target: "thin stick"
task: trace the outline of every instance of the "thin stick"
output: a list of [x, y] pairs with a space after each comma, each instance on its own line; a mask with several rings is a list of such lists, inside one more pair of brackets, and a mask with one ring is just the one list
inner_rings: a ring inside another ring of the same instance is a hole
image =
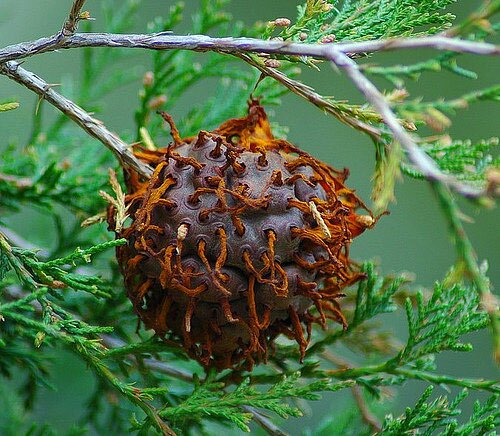
[[470, 41], [442, 36], [437, 36], [414, 38], [400, 38], [332, 44], [316, 44], [294, 43], [286, 41], [264, 40], [253, 38], [214, 38], [203, 35], [173, 35], [167, 32], [152, 34], [79, 33], [62, 38], [61, 33], [31, 41], [8, 46], [0, 50], [0, 63], [32, 56], [41, 53], [64, 49], [92, 47], [135, 48], [158, 50], [166, 50], [179, 49], [201, 51], [212, 51], [231, 54], [254, 53], [261, 53], [313, 57], [319, 59], [332, 60], [337, 53], [351, 54], [362, 54], [399, 49], [405, 49], [428, 48], [480, 55], [500, 55], [500, 47], [489, 43]]
[[437, 35], [435, 36], [412, 38], [399, 38], [354, 42], [347, 42], [338, 44], [339, 49], [344, 53], [361, 54], [382, 51], [390, 51], [398, 49], [409, 49], [426, 48], [440, 50], [452, 51], [458, 53], [464, 53], [480, 55], [500, 55], [500, 46], [482, 42], [464, 40], [459, 38], [453, 38]]
[[261, 71], [265, 75], [270, 77], [277, 81], [294, 93], [304, 98], [319, 108], [327, 112], [335, 117], [340, 121], [354, 128], [364, 132], [377, 141], [381, 139], [381, 133], [379, 129], [356, 118], [348, 115], [342, 111], [338, 109], [329, 101], [316, 92], [313, 88], [289, 77], [282, 72], [276, 69], [270, 68], [258, 62], [252, 57], [247, 54], [236, 55], [243, 60]]
[[61, 34], [66, 37], [73, 35], [76, 31], [79, 21], [84, 18], [89, 18], [86, 16], [82, 18], [81, 10], [85, 4], [86, 0], [74, 0], [70, 13], [61, 30]]
[[269, 435], [276, 436], [288, 436], [288, 433], [285, 432], [277, 426], [269, 419], [265, 416], [252, 407], [248, 406], [242, 406], [242, 408], [252, 414], [254, 421], [266, 431]]
[[[142, 359], [145, 366], [151, 369], [186, 382], [191, 382], [195, 379], [192, 373], [173, 367], [166, 363], [152, 358]], [[123, 347], [127, 344], [120, 339], [103, 333], [100, 337], [103, 343], [107, 348], [112, 349]], [[127, 357], [138, 363], [136, 356], [130, 353]]]
[[[363, 420], [373, 431], [378, 432], [383, 428], [378, 420], [378, 419], [370, 410], [366, 402], [359, 385], [356, 384], [351, 387], [351, 392], [359, 410], [361, 414]], [[342, 369], [348, 370], [354, 366], [348, 361], [333, 354], [328, 351], [326, 351], [321, 354], [326, 360], [332, 363]]]
[[146, 177], [150, 177], [152, 173], [151, 168], [138, 160], [129, 149], [129, 146], [114, 133], [110, 131], [104, 126], [102, 122], [94, 118], [80, 107], [74, 103], [53, 90], [51, 86], [35, 74], [26, 70], [14, 62], [9, 62], [0, 66], [0, 73], [21, 84], [38, 94], [42, 98], [46, 100], [57, 108], [85, 130], [88, 134], [97, 139], [113, 152], [122, 166], [129, 167]]
[[408, 159], [425, 178], [430, 181], [436, 181], [446, 185], [463, 196], [470, 199], [483, 197], [487, 194], [486, 190], [469, 185], [461, 183], [453, 177], [443, 173], [432, 158], [423, 151], [401, 125], [384, 96], [363, 74], [356, 63], [346, 55], [340, 52], [336, 52], [333, 58], [332, 65], [341, 68], [365, 97], [368, 102], [380, 113], [385, 123], [392, 132], [394, 139], [400, 143], [404, 148], [408, 156]]
[[376, 432], [380, 432], [382, 430], [382, 426], [375, 415], [370, 411], [362, 394], [360, 387], [357, 385], [353, 385], [351, 388], [352, 395], [362, 416], [362, 420], [370, 427], [372, 431]]

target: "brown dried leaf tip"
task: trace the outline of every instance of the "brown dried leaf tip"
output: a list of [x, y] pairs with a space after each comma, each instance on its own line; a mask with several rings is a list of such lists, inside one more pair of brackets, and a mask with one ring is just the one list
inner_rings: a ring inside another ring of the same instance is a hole
[[[117, 253], [129, 298], [143, 323], [162, 337], [166, 335], [179, 341], [189, 354], [205, 366], [221, 369], [265, 361], [274, 340], [280, 334], [297, 341], [303, 357], [315, 322], [324, 327], [328, 318], [346, 327], [346, 322], [338, 302], [344, 288], [360, 279], [349, 258], [349, 246], [352, 239], [374, 223], [370, 216], [356, 214], [355, 209], [365, 206], [344, 183], [348, 173], [335, 170], [284, 140], [274, 138], [264, 109], [255, 101], [250, 101], [248, 117], [229, 120], [212, 132], [201, 131], [196, 137], [181, 139], [172, 119], [166, 114], [162, 114], [171, 127], [174, 142], [165, 149], [135, 151], [137, 157], [155, 169], [150, 181], [143, 181], [135, 172], [128, 175], [128, 193], [125, 202], [132, 220], [130, 226], [121, 230], [116, 236], [128, 239], [128, 245], [118, 247]], [[112, 229], [114, 213], [110, 209], [109, 219]]]

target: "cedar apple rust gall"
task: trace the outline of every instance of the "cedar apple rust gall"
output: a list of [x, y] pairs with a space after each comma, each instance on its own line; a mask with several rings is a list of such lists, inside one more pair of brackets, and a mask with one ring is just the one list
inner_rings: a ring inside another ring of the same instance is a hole
[[[131, 220], [129, 225], [118, 232], [117, 237], [128, 239], [128, 244], [117, 248], [117, 255], [128, 295], [142, 323], [158, 335], [177, 342], [195, 359], [207, 368], [251, 367], [267, 358], [277, 337], [282, 334], [296, 342], [302, 358], [309, 343], [313, 323], [325, 328], [329, 319], [346, 328], [347, 324], [339, 303], [344, 289], [362, 278], [349, 258], [349, 247], [353, 239], [375, 222], [357, 195], [344, 184], [348, 172], [335, 170], [287, 141], [273, 137], [266, 113], [255, 99], [249, 102], [248, 116], [229, 120], [213, 131], [201, 131], [194, 137], [182, 139], [169, 115], [161, 114], [171, 126], [173, 141], [167, 148], [152, 150], [138, 147], [134, 155], [155, 170], [150, 180], [144, 180], [133, 171], [126, 174], [128, 193], [125, 200]], [[114, 228], [114, 210], [110, 206], [108, 222]], [[358, 209], [365, 209], [367, 213], [359, 215]]]

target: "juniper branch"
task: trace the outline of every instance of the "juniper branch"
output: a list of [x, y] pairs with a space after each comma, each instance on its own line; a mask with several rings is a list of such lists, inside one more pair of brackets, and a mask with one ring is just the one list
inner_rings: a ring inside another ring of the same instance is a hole
[[430, 385], [424, 392], [413, 408], [408, 407], [403, 415], [395, 418], [391, 415], [386, 416], [381, 431], [376, 433], [381, 435], [420, 434], [429, 435], [433, 434], [460, 435], [483, 434], [494, 434], [499, 422], [500, 415], [498, 411], [498, 394], [493, 395], [483, 403], [475, 401], [473, 413], [465, 423], [459, 424], [456, 417], [461, 414], [460, 405], [468, 395], [468, 390], [464, 389], [451, 401], [442, 396], [428, 402], [434, 388]]
[[[107, 382], [132, 403], [141, 408], [155, 425], [164, 435], [175, 436], [175, 432], [170, 428], [158, 414], [155, 408], [145, 401], [144, 393], [138, 389], [119, 380], [102, 361], [101, 356], [103, 348], [99, 342], [83, 336], [83, 329], [77, 329], [65, 328], [55, 323], [65, 321], [61, 314], [67, 315], [65, 311], [60, 308], [59, 313], [55, 310], [56, 306], [53, 302], [49, 302], [43, 298], [49, 291], [47, 287], [40, 286], [40, 282], [44, 281], [44, 275], [41, 270], [28, 271], [24, 258], [17, 253], [18, 249], [12, 246], [4, 235], [0, 232], [0, 253], [6, 255], [9, 262], [18, 275], [20, 280], [31, 293], [26, 295], [10, 303], [0, 304], [0, 320], [10, 319], [23, 326], [36, 330], [56, 339], [67, 346], [82, 358], [91, 367], [95, 374]], [[35, 320], [15, 310], [21, 308], [27, 304], [37, 303], [33, 300], [38, 300], [42, 314], [48, 307], [51, 313], [49, 322]], [[93, 334], [103, 330], [85, 325], [87, 334]]]
[[[194, 382], [195, 378], [192, 373], [173, 367], [167, 363], [154, 358], [147, 358], [142, 361], [143, 365], [150, 369], [187, 382]], [[255, 422], [265, 430], [268, 434], [276, 436], [285, 436], [288, 434], [284, 432], [270, 420], [252, 407], [248, 406], [242, 406], [243, 409], [252, 414]], [[109, 335], [103, 334], [101, 338], [105, 346], [109, 347], [111, 353], [116, 354], [117, 350], [122, 355], [120, 351], [127, 348], [127, 344], [119, 339]], [[137, 363], [138, 363], [137, 358], [132, 354], [128, 354], [126, 355]]]
[[50, 103], [70, 118], [90, 135], [97, 139], [112, 151], [122, 165], [133, 169], [143, 176], [148, 177], [152, 174], [152, 170], [146, 165], [138, 160], [129, 149], [129, 145], [119, 138], [119, 136], [106, 128], [102, 122], [94, 118], [80, 107], [54, 90], [52, 86], [33, 73], [24, 69], [18, 64], [14, 62], [8, 62], [4, 64], [0, 64], [0, 73], [21, 84], [31, 90]]
[[[42, 288], [35, 292], [28, 294], [12, 287], [4, 289], [6, 293], [15, 301], [0, 305], [0, 309], [4, 311], [8, 309], [12, 309], [29, 304], [38, 312], [43, 311], [40, 303], [35, 300], [47, 293], [47, 288]], [[193, 374], [187, 371], [172, 366], [167, 363], [154, 358], [146, 358], [141, 360], [141, 364], [153, 371], [165, 374], [176, 379], [192, 383], [195, 379]], [[105, 333], [99, 335], [100, 343], [107, 348], [108, 353], [103, 352], [102, 357], [109, 355], [114, 355], [125, 356], [139, 365], [139, 362], [135, 355], [127, 351], [128, 345], [120, 339]], [[268, 434], [276, 436], [285, 436], [288, 434], [283, 431], [269, 419], [253, 408], [249, 406], [242, 406], [243, 409], [252, 414], [255, 422], [265, 430]], [[140, 407], [144, 409], [145, 405], [137, 403]], [[0, 232], [0, 243], [2, 237]], [[107, 371], [104, 375], [109, 375]], [[148, 413], [152, 414], [151, 409]], [[132, 347], [136, 347], [136, 343]], [[125, 353], [121, 352], [125, 349]]]
[[408, 38], [398, 38], [356, 42], [349, 43], [349, 42], [337, 44], [342, 52], [346, 54], [360, 54], [371, 53], [381, 51], [390, 51], [398, 49], [431, 49], [451, 51], [457, 53], [464, 53], [480, 55], [492, 55], [496, 56], [500, 55], [500, 47], [496, 45], [482, 42], [474, 42], [456, 38], [452, 38], [444, 36], [428, 36], [430, 37]]
[[[30, 305], [38, 313], [42, 313], [43, 307], [39, 299], [48, 293], [49, 289], [45, 287], [39, 287], [35, 277], [26, 268], [25, 263], [28, 259], [22, 255], [25, 250], [11, 244], [6, 236], [0, 230], [0, 254], [4, 253], [18, 274], [20, 279], [32, 292], [28, 294], [22, 290], [15, 287], [6, 287], [4, 291], [13, 301], [9, 303], [0, 304], [0, 321], [3, 313], [21, 323], [31, 323], [36, 327], [49, 334], [54, 335], [70, 345], [74, 343], [61, 332], [49, 326], [28, 319], [17, 313], [12, 313], [13, 310]], [[99, 347], [99, 359], [87, 351], [83, 343], [77, 342], [78, 347], [77, 351], [88, 361], [97, 374], [109, 380], [113, 379], [113, 385], [138, 406], [169, 435], [174, 434], [161, 420], [156, 414], [155, 410], [145, 402], [140, 399], [138, 390], [129, 392], [128, 386], [121, 383], [102, 362], [105, 357], [113, 356], [126, 357], [139, 366], [139, 360], [133, 353], [133, 349], [137, 349], [137, 344], [127, 345], [123, 340], [102, 332], [99, 336], [99, 341], [104, 347]], [[37, 265], [50, 268], [72, 263], [81, 259], [89, 262], [91, 256], [110, 247], [118, 245], [121, 241], [113, 240], [85, 250], [77, 249], [74, 253], [59, 259], [46, 261], [42, 263], [32, 259], [27, 265], [31, 267]], [[176, 379], [192, 383], [196, 380], [194, 375], [186, 370], [177, 368], [155, 358], [141, 359], [141, 364], [153, 371], [165, 374]], [[250, 406], [243, 406], [242, 408], [252, 414], [254, 421], [269, 434], [282, 436], [286, 434], [266, 417]], [[42, 273], [42, 268], [34, 269], [35, 273]], [[21, 239], [22, 244], [27, 242]]]
[[482, 306], [489, 316], [492, 333], [494, 356], [497, 362], [500, 362], [500, 322], [498, 304], [495, 296], [491, 293], [489, 281], [480, 268], [473, 247], [461, 222], [460, 217], [460, 212], [454, 199], [446, 187], [436, 183], [432, 185], [442, 210], [446, 218], [449, 229], [452, 236], [459, 260], [462, 261], [470, 278], [474, 284], [480, 296], [480, 301]]
[[[212, 38], [204, 36], [180, 36], [160, 34], [142, 35], [87, 34], [75, 34], [62, 42], [48, 38], [29, 43], [8, 47], [0, 51], [0, 62], [22, 58], [59, 48], [90, 47], [113, 47], [146, 48], [158, 50], [183, 49], [202, 51], [213, 51], [238, 55], [251, 52], [289, 55], [310, 56], [331, 61], [335, 65], [342, 68], [371, 104], [378, 110], [397, 141], [401, 142], [407, 153], [410, 161], [423, 175], [426, 179], [443, 183], [467, 198], [484, 197], [487, 193], [483, 190], [461, 183], [452, 177], [443, 173], [432, 159], [418, 147], [411, 137], [403, 128], [380, 91], [365, 77], [358, 66], [346, 53], [355, 53], [387, 49], [397, 47], [397, 39], [389, 41], [374, 41], [369, 44], [363, 43], [321, 44], [302, 44], [260, 40], [248, 38]], [[71, 117], [93, 136], [99, 139], [118, 156], [121, 162], [134, 168], [144, 175], [150, 175], [150, 170], [138, 161], [129, 153], [116, 135], [100, 130], [97, 135], [94, 126], [96, 122], [90, 116], [86, 119], [81, 117], [81, 109], [68, 100], [62, 103], [59, 95], [36, 76], [15, 64], [8, 63], [0, 66], [0, 72], [33, 90]], [[450, 44], [447, 37], [427, 37], [429, 38], [400, 39], [400, 47], [410, 47], [415, 48], [428, 47], [491, 55], [500, 54], [499, 48], [491, 44], [457, 40]], [[63, 109], [69, 103], [73, 110]], [[362, 130], [366, 130], [366, 126], [361, 126]]]
[[404, 148], [408, 156], [409, 160], [427, 180], [440, 182], [446, 185], [463, 196], [471, 199], [483, 197], [489, 193], [482, 189], [461, 183], [453, 177], [443, 173], [433, 159], [424, 152], [416, 143], [411, 136], [401, 125], [386, 99], [380, 91], [366, 77], [355, 62], [342, 52], [336, 52], [333, 57], [332, 65], [343, 69], [347, 75], [359, 90], [365, 97], [377, 110], [381, 115], [385, 123], [391, 131], [395, 140], [399, 142]]
[[[347, 367], [335, 370], [322, 370], [318, 368], [308, 372], [303, 372], [302, 377], [317, 379], [327, 377], [342, 380], [358, 380], [365, 384], [364, 378], [376, 375], [385, 375], [400, 377], [407, 379], [420, 380], [439, 385], [459, 386], [477, 390], [487, 391], [496, 393], [500, 392], [498, 381], [477, 379], [461, 378], [438, 374], [414, 368], [395, 366], [395, 361], [392, 359], [381, 364], [355, 367]], [[193, 379], [192, 375], [184, 371], [180, 371], [166, 363], [153, 358], [143, 360], [144, 365], [155, 371], [162, 372], [174, 377], [188, 381]], [[13, 304], [17, 305], [29, 303], [35, 305], [36, 310], [42, 310], [34, 300], [41, 295], [42, 290], [38, 290], [36, 295], [13, 294], [17, 300]], [[118, 352], [123, 346], [127, 347], [122, 341], [105, 334], [101, 336], [103, 344]], [[251, 380], [256, 383], [269, 383], [276, 382], [282, 376], [278, 374], [273, 376], [259, 375], [251, 376]], [[254, 419], [263, 427], [263, 423], [259, 421], [259, 417], [254, 415]], [[271, 434], [281, 434], [275, 432], [265, 429]], [[2, 310], [10, 306], [3, 305]], [[130, 351], [126, 351], [126, 355], [130, 355]], [[224, 376], [219, 380], [226, 380]]]
[[203, 35], [172, 35], [169, 31], [153, 34], [77, 33], [62, 40], [59, 34], [13, 45], [0, 49], [0, 63], [24, 58], [61, 49], [68, 49], [88, 47], [134, 48], [139, 49], [164, 50], [178, 50], [213, 51], [226, 54], [259, 53], [311, 57], [316, 59], [331, 60], [340, 53], [352, 55], [399, 49], [414, 49], [427, 48], [480, 55], [500, 55], [500, 47], [490, 43], [476, 42], [442, 36], [435, 36], [415, 38], [400, 38], [355, 42], [346, 42], [335, 44], [317, 44], [293, 43], [288, 41], [262, 40], [254, 38], [214, 38]]
[[[397, 384], [386, 380], [388, 375], [400, 377], [405, 380], [410, 379], [424, 381], [438, 385], [445, 385], [463, 387], [470, 389], [495, 393], [500, 393], [500, 386], [498, 380], [488, 380], [477, 378], [458, 378], [453, 376], [442, 374], [438, 374], [427, 371], [405, 367], [394, 367], [391, 362], [384, 362], [380, 364], [329, 370], [314, 369], [310, 371], [302, 371], [302, 377], [315, 379], [322, 378], [335, 378], [339, 380], [354, 380], [359, 381], [363, 384], [366, 384], [365, 377], [380, 375], [386, 384]], [[284, 374], [258, 374], [250, 376], [251, 383], [260, 383], [264, 384], [276, 382]], [[221, 377], [221, 380], [226, 381], [231, 378], [231, 374]]]

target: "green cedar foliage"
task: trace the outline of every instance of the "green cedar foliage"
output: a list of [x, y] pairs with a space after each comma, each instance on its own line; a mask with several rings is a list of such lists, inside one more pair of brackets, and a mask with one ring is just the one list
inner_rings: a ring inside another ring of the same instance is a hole
[[[461, 223], [461, 214], [452, 195], [443, 185], [432, 184], [452, 235], [458, 261], [431, 291], [419, 288], [407, 274], [383, 276], [371, 261], [360, 266], [366, 276], [342, 303], [350, 325], [347, 329], [315, 330], [304, 364], [298, 364], [298, 349], [281, 340], [267, 365], [260, 365], [250, 373], [233, 371], [207, 374], [178, 347], [145, 333], [135, 334], [136, 320], [122, 287], [112, 249], [125, 241], [112, 241], [103, 223], [82, 229], [81, 222], [101, 222], [106, 205], [99, 191], [113, 192], [108, 180], [108, 168], [116, 165], [109, 153], [61, 116], [49, 122], [44, 119], [45, 103], [37, 103], [28, 144], [3, 144], [0, 168], [0, 434], [58, 434], [49, 424], [32, 424], [31, 409], [37, 404], [39, 387], [53, 389], [49, 358], [52, 349], [70, 351], [91, 369], [96, 380], [85, 411], [78, 413], [79, 423], [66, 434], [82, 435], [92, 429], [103, 434], [167, 432], [167, 425], [179, 432], [200, 434], [216, 432], [214, 425], [249, 431], [253, 419], [273, 434], [285, 434], [276, 424], [304, 414], [305, 403], [326, 395], [335, 402], [335, 414], [309, 429], [307, 434], [492, 434], [500, 419], [495, 402], [500, 388], [495, 380], [473, 379], [440, 373], [437, 358], [441, 352], [472, 352], [467, 334], [489, 329], [498, 348], [498, 314], [491, 302], [490, 286], [484, 267], [479, 265]], [[162, 125], [155, 109], [175, 110], [177, 104], [199, 83], [216, 82], [214, 96], [190, 110], [178, 123], [183, 137], [214, 128], [223, 120], [244, 114], [246, 100], [253, 92], [265, 105], [279, 104], [287, 89], [269, 77], [259, 81], [260, 73], [238, 59], [217, 54], [182, 51], [152, 52], [150, 68], [116, 68], [116, 64], [128, 58], [127, 50], [83, 49], [82, 76], [78, 81], [63, 83], [63, 93], [89, 111], [102, 111], [104, 98], [120, 87], [143, 79], [136, 107], [134, 131], [121, 133], [128, 142], [162, 137]], [[148, 26], [151, 32], [169, 31], [190, 21], [191, 33], [227, 36], [247, 36], [309, 42], [353, 41], [391, 37], [431, 35], [452, 27], [454, 16], [445, 9], [455, 1], [351, 0], [330, 4], [321, 0], [306, 0], [289, 27], [278, 27], [274, 22], [247, 27], [225, 12], [226, 0], [202, 0], [191, 21], [183, 16], [183, 3], [174, 4]], [[443, 53], [413, 64], [383, 66], [360, 59], [360, 68], [370, 77], [381, 78], [395, 88], [385, 93], [406, 128], [429, 128], [438, 134], [420, 138], [420, 145], [444, 172], [477, 187], [487, 187], [498, 174], [498, 139], [471, 140], [450, 138], [449, 130], [454, 112], [484, 101], [499, 101], [499, 86], [469, 92], [455, 98], [427, 102], [406, 92], [406, 83], [445, 70], [471, 80], [477, 73], [460, 67], [458, 54]], [[394, 197], [394, 186], [403, 175], [423, 181], [422, 175], [412, 167], [371, 106], [320, 95], [333, 110], [326, 112], [348, 115], [380, 129], [381, 137], [375, 142], [376, 162], [373, 193], [376, 210], [383, 211]], [[53, 221], [57, 237], [52, 246], [39, 250], [14, 232], [1, 217], [34, 209]], [[498, 1], [486, 2], [474, 16], [450, 30], [469, 40], [482, 41], [498, 28], [493, 16], [500, 8]], [[103, 1], [106, 32], [127, 32], [142, 7], [139, 0], [116, 1]], [[427, 387], [419, 401], [396, 418], [385, 400], [388, 390], [396, 391], [410, 379]], [[275, 55], [281, 63], [280, 72], [294, 79], [301, 87], [298, 65], [323, 69], [323, 63], [309, 59]], [[383, 326], [406, 315], [407, 339], [401, 342]], [[459, 407], [471, 391], [494, 395], [476, 402], [471, 413], [461, 414]], [[435, 396], [434, 385], [466, 389], [454, 396]], [[0, 112], [17, 108], [17, 102], [0, 103]], [[266, 58], [248, 54], [254, 64], [262, 65]], [[356, 401], [335, 401], [353, 392]], [[365, 417], [370, 408], [379, 424]], [[287, 128], [276, 126], [277, 135]], [[82, 30], [92, 30], [87, 22]]]

